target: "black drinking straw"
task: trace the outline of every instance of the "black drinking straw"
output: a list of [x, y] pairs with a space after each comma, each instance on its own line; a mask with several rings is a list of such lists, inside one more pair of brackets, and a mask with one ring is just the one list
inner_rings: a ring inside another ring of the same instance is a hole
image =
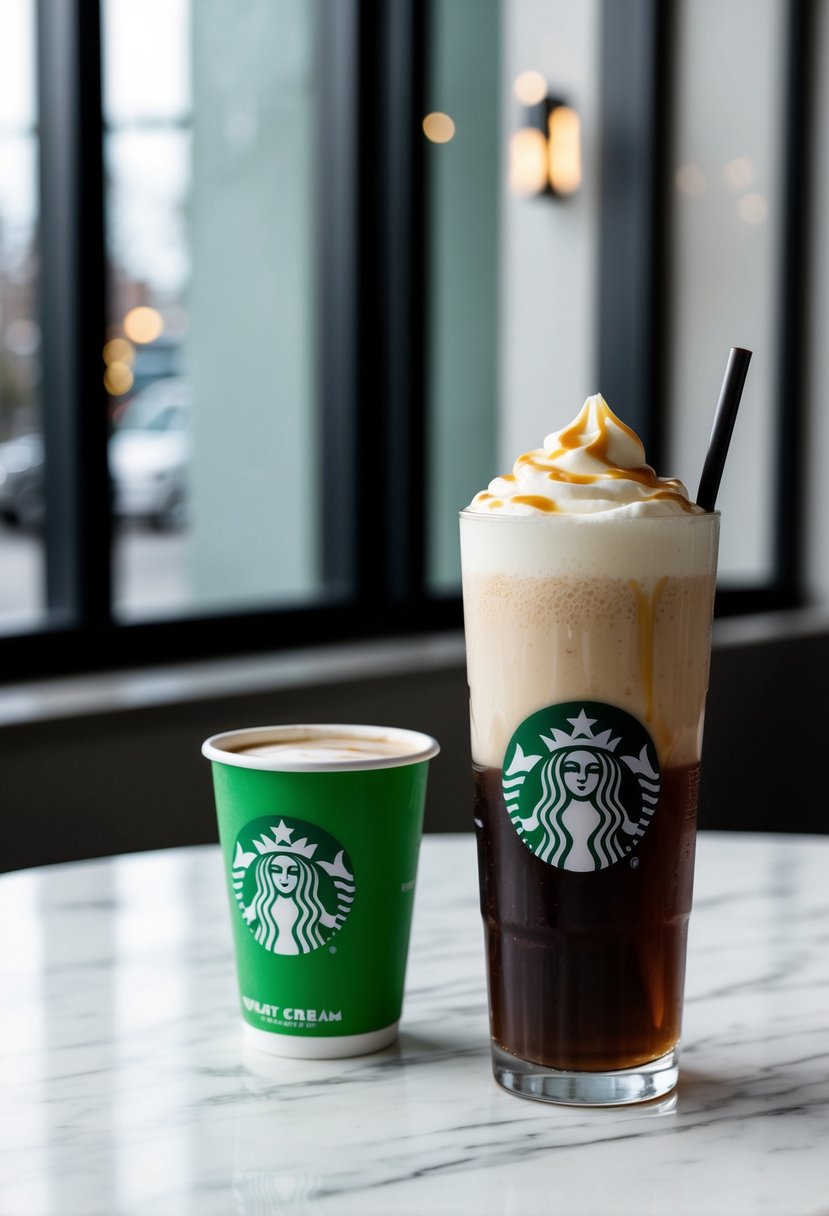
[[729, 357], [721, 389], [697, 494], [697, 505], [709, 512], [714, 510], [721, 479], [752, 354], [750, 350], [732, 347]]

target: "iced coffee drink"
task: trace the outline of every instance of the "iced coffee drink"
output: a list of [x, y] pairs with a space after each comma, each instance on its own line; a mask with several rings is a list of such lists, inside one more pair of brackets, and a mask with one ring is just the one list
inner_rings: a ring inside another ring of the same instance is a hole
[[573, 423], [518, 459], [511, 475], [496, 478], [461, 515], [463, 585], [482, 906], [486, 935], [494, 1069], [501, 1084], [527, 1096], [585, 1103], [637, 1101], [669, 1091], [676, 1081], [688, 917], [690, 913], [702, 724], [708, 672], [719, 516], [694, 507], [680, 482], [656, 477], [635, 434], [598, 397], [590, 397]]

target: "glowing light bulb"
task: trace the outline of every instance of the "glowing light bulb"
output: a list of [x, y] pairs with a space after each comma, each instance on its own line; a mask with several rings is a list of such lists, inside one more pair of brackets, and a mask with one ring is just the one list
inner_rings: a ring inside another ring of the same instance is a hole
[[530, 196], [543, 192], [547, 184], [547, 141], [542, 131], [534, 128], [526, 127], [518, 130], [511, 135], [509, 143], [509, 186], [514, 193], [521, 196]]
[[551, 112], [548, 120], [549, 142], [549, 181], [554, 192], [559, 195], [569, 195], [578, 190], [582, 182], [582, 174], [580, 120], [578, 113], [569, 106], [556, 106]]

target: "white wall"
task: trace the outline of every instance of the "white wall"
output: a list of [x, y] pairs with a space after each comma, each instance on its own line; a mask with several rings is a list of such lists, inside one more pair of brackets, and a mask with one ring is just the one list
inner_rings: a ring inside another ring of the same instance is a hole
[[[500, 372], [500, 416], [497, 472], [508, 472], [519, 453], [540, 445], [547, 433], [572, 419], [588, 395], [600, 389], [595, 381], [598, 223], [599, 0], [505, 0], [503, 11], [503, 64], [504, 148], [517, 121], [518, 104], [513, 97], [513, 83], [519, 72], [535, 68], [547, 78], [552, 93], [570, 102], [581, 114], [584, 139], [584, 185], [578, 194], [564, 201], [515, 198], [503, 186], [501, 259], [502, 361]], [[506, 180], [506, 165], [502, 167], [502, 183]]]
[[754, 354], [718, 502], [721, 511], [720, 584], [758, 582], [771, 574], [773, 499], [767, 489], [774, 479], [779, 309], [780, 235], [783, 223], [781, 180], [784, 152], [782, 137], [786, 5], [779, 0], [680, 0], [677, 24], [676, 122], [673, 135], [672, 254], [670, 272], [672, 341], [669, 362], [669, 472], [684, 479], [693, 493], [697, 487], [725, 363], [731, 345], [748, 347]]

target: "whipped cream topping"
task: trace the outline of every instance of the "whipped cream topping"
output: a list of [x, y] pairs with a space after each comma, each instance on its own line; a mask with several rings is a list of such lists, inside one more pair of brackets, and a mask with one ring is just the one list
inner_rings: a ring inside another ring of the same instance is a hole
[[575, 420], [562, 430], [546, 436], [543, 447], [518, 456], [512, 473], [492, 479], [487, 490], [477, 493], [467, 509], [472, 512], [515, 515], [540, 515], [558, 513], [570, 515], [611, 514], [617, 517], [645, 515], [654, 516], [704, 512], [690, 501], [686, 487], [676, 479], [659, 478], [646, 462], [644, 448], [638, 436], [615, 415], [600, 394], [588, 398]]

